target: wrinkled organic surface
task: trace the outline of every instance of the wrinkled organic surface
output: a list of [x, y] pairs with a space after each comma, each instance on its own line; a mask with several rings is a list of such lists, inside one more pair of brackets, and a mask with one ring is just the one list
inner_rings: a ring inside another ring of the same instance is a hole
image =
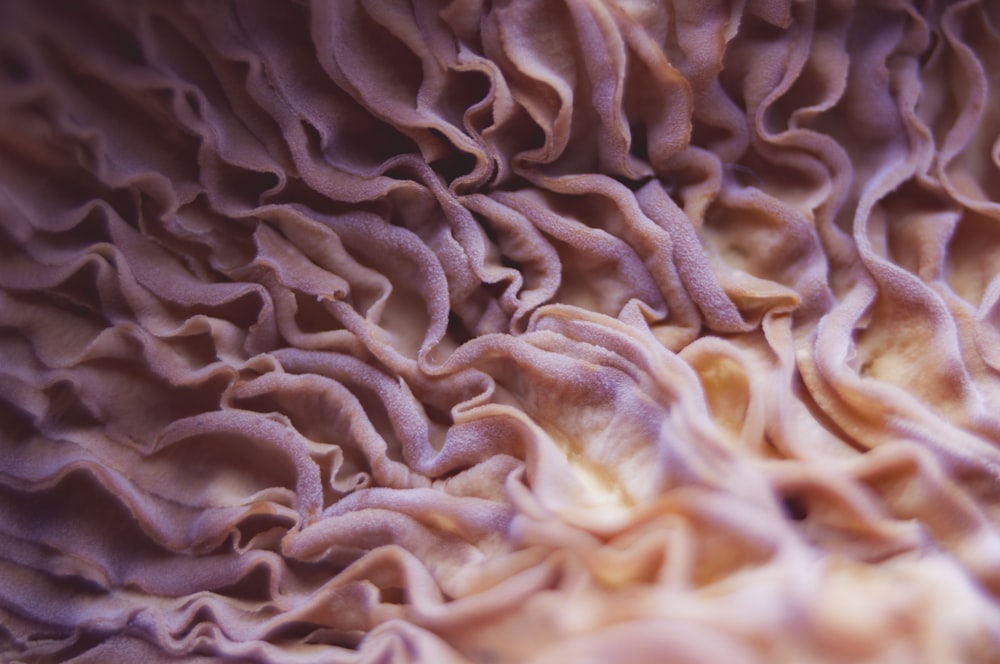
[[1000, 3], [884, 0], [393, 0], [182, 2], [0, 0], [0, 660], [32, 662], [510, 662], [989, 662], [1000, 649]]

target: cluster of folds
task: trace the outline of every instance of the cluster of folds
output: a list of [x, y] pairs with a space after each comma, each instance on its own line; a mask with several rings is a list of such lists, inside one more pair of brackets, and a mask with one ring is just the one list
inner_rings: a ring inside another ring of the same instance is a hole
[[202, 2], [6, 0], [0, 4], [0, 660], [22, 662], [522, 663], [987, 662], [1000, 651], [1000, 6], [988, 0], [357, 0]]

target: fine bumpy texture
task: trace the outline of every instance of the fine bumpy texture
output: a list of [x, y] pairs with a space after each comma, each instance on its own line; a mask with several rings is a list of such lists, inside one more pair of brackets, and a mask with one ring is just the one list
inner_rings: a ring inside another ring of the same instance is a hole
[[0, 0], [0, 658], [3, 662], [538, 663], [1000, 662], [1000, 1], [886, 0], [347, 0], [287, 1]]

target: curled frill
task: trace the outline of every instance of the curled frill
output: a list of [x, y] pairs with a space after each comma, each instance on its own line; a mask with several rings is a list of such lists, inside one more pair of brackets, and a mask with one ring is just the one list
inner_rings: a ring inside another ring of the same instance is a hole
[[1000, 18], [998, 3], [804, 0], [512, 0], [151, 2], [7, 0], [0, 9], [0, 660], [29, 662], [522, 663], [989, 662], [1000, 650]]

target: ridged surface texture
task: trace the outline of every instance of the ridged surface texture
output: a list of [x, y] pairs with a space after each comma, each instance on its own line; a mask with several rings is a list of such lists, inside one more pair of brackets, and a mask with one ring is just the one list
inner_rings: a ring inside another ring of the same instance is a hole
[[164, 662], [522, 664], [1000, 662], [1000, 2], [899, 0], [243, 0], [0, 0], [0, 661], [146, 664]]

